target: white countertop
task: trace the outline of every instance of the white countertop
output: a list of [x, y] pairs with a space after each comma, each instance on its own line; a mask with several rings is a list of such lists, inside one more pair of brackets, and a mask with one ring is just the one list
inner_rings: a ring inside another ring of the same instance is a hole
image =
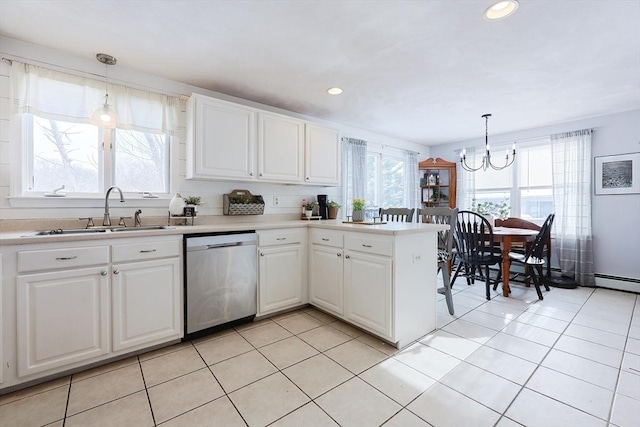
[[435, 232], [446, 229], [447, 226], [435, 224], [425, 224], [394, 222], [383, 224], [370, 225], [349, 223], [344, 223], [340, 220], [280, 220], [271, 222], [267, 221], [220, 224], [215, 224], [184, 226], [172, 226], [166, 229], [148, 230], [139, 230], [99, 233], [78, 234], [68, 235], [23, 236], [37, 230], [27, 231], [16, 231], [0, 233], [0, 246], [40, 243], [100, 240], [106, 239], [157, 236], [176, 235], [253, 230], [261, 230], [291, 228], [297, 227], [324, 228], [355, 232], [362, 232], [376, 234], [394, 235]]

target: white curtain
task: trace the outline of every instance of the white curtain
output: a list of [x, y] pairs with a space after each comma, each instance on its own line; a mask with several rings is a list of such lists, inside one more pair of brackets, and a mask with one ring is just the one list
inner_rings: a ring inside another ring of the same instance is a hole
[[417, 152], [405, 151], [405, 206], [409, 208], [414, 208], [418, 209], [421, 207], [419, 201], [419, 173], [417, 156]]
[[[105, 82], [65, 73], [29, 64], [13, 61], [11, 66], [12, 104], [16, 113], [31, 113], [43, 118], [57, 120], [91, 124], [91, 114], [105, 103]], [[109, 103], [118, 115], [118, 129], [135, 130], [148, 133], [167, 133], [173, 136], [182, 129], [179, 98], [132, 88], [116, 84], [108, 84]]]
[[[468, 210], [471, 208], [475, 194], [475, 172], [469, 172], [460, 167], [459, 166], [459, 161], [456, 167], [457, 179], [457, 207], [461, 210]], [[466, 151], [466, 161], [471, 167], [475, 167], [475, 161], [476, 157], [474, 148], [468, 148]]]
[[591, 220], [591, 139], [592, 131], [588, 129], [573, 132], [551, 135], [553, 175], [553, 193], [554, 207], [556, 215], [554, 225], [552, 230], [556, 239], [560, 267], [563, 275], [573, 278], [579, 284], [583, 286], [595, 286], [592, 227]]
[[345, 193], [345, 203], [346, 207], [342, 212], [351, 212], [352, 208], [352, 202], [353, 198], [366, 198], [367, 152], [367, 141], [346, 137], [342, 139], [344, 153], [343, 158], [345, 163], [343, 169], [344, 173]]

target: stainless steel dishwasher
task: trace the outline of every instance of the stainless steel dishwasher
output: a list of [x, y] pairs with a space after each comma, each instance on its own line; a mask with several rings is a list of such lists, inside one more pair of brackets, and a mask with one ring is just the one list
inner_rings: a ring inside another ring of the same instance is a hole
[[257, 234], [252, 231], [232, 234], [185, 236], [185, 338], [191, 338], [213, 331], [217, 326], [234, 321], [249, 319], [255, 316], [257, 309]]

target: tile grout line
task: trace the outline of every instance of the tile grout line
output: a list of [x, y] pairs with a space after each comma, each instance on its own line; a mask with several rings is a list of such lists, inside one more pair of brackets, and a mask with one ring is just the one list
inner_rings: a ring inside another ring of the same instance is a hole
[[142, 378], [146, 396], [147, 396], [147, 402], [148, 402], [152, 418], [153, 424], [155, 427], [157, 424], [155, 418], [155, 416], [152, 403], [151, 402], [149, 394], [149, 389], [147, 386], [141, 361], [139, 356], [136, 356], [138, 361], [138, 365]]

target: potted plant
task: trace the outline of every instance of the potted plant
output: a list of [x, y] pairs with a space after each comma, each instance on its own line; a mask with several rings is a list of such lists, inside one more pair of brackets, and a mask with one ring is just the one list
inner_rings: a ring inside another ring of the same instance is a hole
[[314, 204], [313, 202], [307, 202], [305, 205], [305, 215], [308, 219], [309, 218], [311, 217], [313, 212]]
[[186, 205], [184, 208], [184, 216], [196, 216], [197, 214], [197, 206], [201, 204], [201, 197], [199, 196], [189, 196], [184, 198], [184, 201]]
[[365, 200], [361, 198], [354, 198], [352, 204], [353, 209], [352, 216], [352, 221], [355, 222], [363, 222], [364, 220], [364, 216]]
[[503, 219], [508, 218], [510, 210], [510, 206], [507, 204], [507, 200], [503, 200], [498, 203], [490, 202], [483, 202], [477, 203], [477, 199], [472, 199], [472, 205], [470, 210], [486, 217], [492, 227], [496, 218]]
[[327, 201], [328, 215], [328, 219], [336, 219], [338, 214], [339, 209], [341, 205], [334, 201], [329, 201], [328, 203]]

